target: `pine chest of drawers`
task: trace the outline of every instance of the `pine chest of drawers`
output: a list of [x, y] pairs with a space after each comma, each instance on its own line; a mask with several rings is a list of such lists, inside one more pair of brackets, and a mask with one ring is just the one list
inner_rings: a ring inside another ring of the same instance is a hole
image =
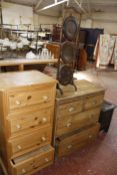
[[56, 80], [53, 79], [37, 71], [25, 71], [27, 72], [8, 73], [4, 74], [0, 74], [0, 81], [1, 79], [0, 86], [0, 151], [2, 160], [7, 170], [9, 175], [27, 175], [32, 174], [37, 171], [53, 163], [54, 157], [54, 148], [51, 146], [52, 138], [53, 119], [55, 98], [56, 92]]
[[63, 92], [63, 96], [58, 91], [56, 99], [55, 118], [54, 138], [53, 140], [56, 150], [56, 156], [60, 157], [72, 152], [73, 151], [83, 147], [83, 146], [87, 144], [96, 138], [98, 134], [100, 126], [98, 122], [99, 118], [100, 111], [104, 96], [104, 89], [89, 82], [85, 80], [82, 80], [74, 82], [77, 86], [77, 91], [74, 91], [74, 88], [71, 86], [62, 87]]

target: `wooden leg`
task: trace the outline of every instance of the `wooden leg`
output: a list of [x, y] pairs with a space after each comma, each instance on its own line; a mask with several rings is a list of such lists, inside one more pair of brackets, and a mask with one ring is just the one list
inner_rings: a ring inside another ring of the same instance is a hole
[[2, 175], [8, 175], [8, 174], [4, 165], [1, 158], [0, 159], [0, 165], [4, 174]]
[[24, 69], [24, 65], [22, 64], [21, 63], [18, 67], [19, 72], [20, 71], [23, 71]]
[[63, 95], [63, 92], [61, 88], [60, 87], [59, 83], [57, 83], [57, 88], [60, 92], [61, 95]]

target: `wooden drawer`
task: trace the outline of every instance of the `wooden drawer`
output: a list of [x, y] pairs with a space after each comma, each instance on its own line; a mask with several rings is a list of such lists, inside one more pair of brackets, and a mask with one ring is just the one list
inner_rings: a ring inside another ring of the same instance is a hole
[[37, 127], [41, 127], [41, 128], [46, 126], [52, 124], [53, 113], [53, 109], [50, 107], [48, 108], [43, 109], [40, 111], [34, 111], [31, 113], [20, 114], [10, 115], [7, 121], [9, 130], [9, 137], [14, 135], [17, 134], [22, 134], [21, 130], [22, 131], [24, 131], [24, 132]]
[[84, 109], [86, 110], [92, 108], [93, 108], [102, 104], [104, 98], [104, 94], [98, 94], [100, 95], [91, 96], [87, 96], [85, 100], [84, 101]]
[[63, 116], [67, 116], [75, 113], [81, 112], [83, 107], [83, 101], [81, 100], [80, 100], [70, 103], [59, 105], [57, 111], [57, 117], [60, 118]]
[[76, 133], [67, 137], [63, 137], [62, 139], [62, 136], [59, 140], [58, 147], [57, 153], [58, 151], [58, 156], [63, 156], [72, 152], [78, 149], [78, 148], [82, 148], [82, 147], [96, 138], [99, 131], [100, 126], [98, 122], [97, 124], [93, 125], [93, 126], [78, 133]]
[[99, 107], [97, 108], [96, 108], [80, 113], [69, 116], [65, 116], [61, 118], [58, 118], [57, 123], [56, 134], [57, 136], [61, 136], [62, 135], [70, 132], [74, 130], [77, 130], [81, 128], [89, 125], [94, 124], [98, 121], [100, 112], [100, 107]]
[[51, 143], [52, 128], [48, 127], [44, 127], [43, 129], [37, 130], [35, 132], [29, 133], [25, 135], [24, 135], [21, 137], [17, 137], [13, 139], [9, 139], [8, 144], [8, 148], [9, 156], [15, 157], [29, 151], [30, 150], [32, 150], [36, 148], [41, 147], [43, 146]]
[[48, 105], [52, 105], [54, 96], [53, 89], [54, 88], [46, 88], [42, 89], [38, 89], [30, 91], [27, 90], [26, 92], [22, 91], [18, 92], [13, 92], [9, 93], [8, 97], [9, 107], [9, 111], [18, 110], [16, 109], [21, 109], [23, 107], [28, 107], [32, 105], [40, 104], [44, 104], [45, 108]]
[[32, 174], [49, 165], [53, 163], [54, 157], [54, 150], [51, 146], [47, 146], [42, 148], [26, 154], [17, 158], [13, 159], [10, 163], [11, 163], [11, 167], [12, 175], [28, 175]]

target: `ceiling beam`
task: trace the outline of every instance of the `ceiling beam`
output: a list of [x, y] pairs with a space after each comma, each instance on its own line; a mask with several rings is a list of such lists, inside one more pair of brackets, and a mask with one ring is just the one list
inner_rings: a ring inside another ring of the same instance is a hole
[[[113, 2], [109, 1], [111, 2], [107, 2], [99, 1], [101, 2], [95, 1], [97, 2], [90, 2], [90, 5], [99, 6], [117, 6], [117, 2]], [[88, 3], [89, 2], [85, 1], [84, 0], [83, 5], [87, 5]]]
[[44, 8], [37, 10], [38, 12], [51, 8], [64, 3], [69, 1], [67, 0], [60, 0], [62, 1], [54, 0], [56, 1], [52, 4], [44, 7]]
[[34, 10], [37, 10], [42, 2], [44, 0], [38, 0], [36, 6], [35, 4]]
[[1, 0], [4, 2], [8, 2], [8, 3], [20, 5], [32, 7], [33, 5], [26, 3], [21, 3], [20, 1], [16, 2], [11, 2], [8, 0], [3, 1], [5, 0]]
[[86, 11], [82, 6], [82, 2], [77, 1], [79, 0], [74, 0], [75, 2], [78, 6], [82, 12], [87, 13]]
[[90, 0], [87, 0], [88, 13], [91, 14], [91, 7], [89, 1]]

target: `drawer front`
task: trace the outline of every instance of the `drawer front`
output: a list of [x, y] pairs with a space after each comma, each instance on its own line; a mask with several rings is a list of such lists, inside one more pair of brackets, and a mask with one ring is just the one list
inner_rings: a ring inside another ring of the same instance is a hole
[[8, 144], [8, 151], [10, 156], [17, 157], [15, 156], [20, 155], [24, 153], [34, 149], [51, 143], [51, 141], [52, 129], [50, 127], [46, 127], [40, 130], [37, 130], [34, 132], [30, 134], [25, 135], [21, 137], [18, 137], [13, 139], [9, 139]]
[[77, 130], [81, 128], [92, 124], [98, 122], [100, 111], [100, 107], [97, 107], [99, 108], [95, 108], [81, 113], [75, 114], [77, 115], [66, 116], [62, 118], [58, 118], [56, 131], [56, 135], [59, 136], [60, 136], [64, 134], [68, 133], [72, 131]]
[[66, 116], [76, 113], [81, 112], [83, 107], [83, 101], [81, 100], [78, 101], [66, 104], [59, 105], [57, 112], [57, 117], [60, 118], [61, 118], [61, 117], [66, 115]]
[[53, 163], [54, 157], [54, 150], [51, 146], [47, 146], [46, 150], [45, 148], [39, 150], [39, 151], [37, 150], [21, 157], [14, 159], [11, 161], [11, 166], [12, 174], [15, 175], [26, 175], [33, 174], [33, 173], [38, 171], [43, 168]]
[[40, 110], [42, 111], [38, 111], [30, 113], [24, 114], [20, 114], [9, 116], [8, 123], [9, 132], [9, 136], [11, 136], [18, 133], [18, 134], [22, 132], [20, 131], [28, 131], [26, 130], [38, 127], [43, 127], [43, 126], [45, 127], [46, 125], [50, 125], [52, 122], [53, 109], [51, 108], [48, 108], [44, 109]]
[[53, 91], [53, 88], [44, 88], [46, 89], [41, 89], [32, 91], [22, 92], [10, 93], [8, 97], [9, 107], [9, 109], [10, 111], [22, 108], [23, 107], [28, 107], [32, 105], [40, 104], [44, 104], [46, 107], [49, 103], [50, 106], [53, 102], [54, 95]]
[[94, 140], [97, 136], [99, 131], [100, 126], [97, 122], [97, 124], [93, 126], [88, 129], [86, 129], [83, 131], [79, 133], [75, 134], [71, 136], [66, 137], [65, 139], [61, 140], [60, 141], [58, 144], [58, 148], [57, 153], [58, 151], [58, 156], [63, 156], [72, 152], [78, 149], [83, 147], [85, 145], [89, 143]]
[[102, 104], [103, 103], [104, 95], [105, 94], [102, 94], [93, 96], [86, 97], [86, 98], [84, 102], [84, 109], [87, 109], [85, 110], [92, 108], [93, 108]]

